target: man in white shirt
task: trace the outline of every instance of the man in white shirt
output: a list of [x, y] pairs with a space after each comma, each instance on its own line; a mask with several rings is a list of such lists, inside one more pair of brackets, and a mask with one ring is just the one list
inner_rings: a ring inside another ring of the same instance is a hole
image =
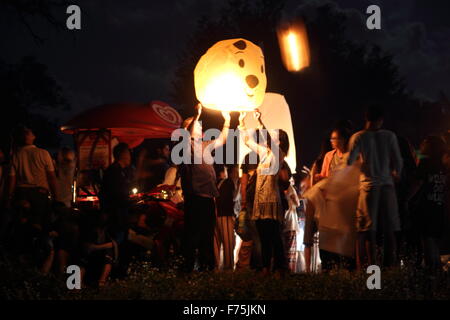
[[[48, 236], [51, 230], [50, 227], [52, 217], [50, 207], [50, 194], [54, 197], [56, 190], [56, 179], [54, 165], [49, 153], [45, 150], [39, 148], [34, 145], [35, 136], [31, 130], [25, 127], [19, 127], [14, 134], [14, 142], [17, 148], [13, 155], [9, 175], [9, 179], [7, 199], [7, 207], [10, 207], [13, 202], [16, 210], [15, 219], [17, 224], [16, 233], [16, 245], [19, 252], [30, 251], [31, 239], [39, 235]], [[46, 263], [51, 261], [47, 259], [43, 267], [45, 272], [49, 267]], [[21, 230], [26, 233], [21, 234], [18, 230]]]
[[31, 130], [27, 128], [21, 128], [17, 134], [16, 141], [19, 146], [13, 156], [9, 177], [10, 175], [9, 194], [10, 196], [16, 188], [40, 188], [52, 193], [53, 196], [56, 192], [56, 178], [54, 165], [51, 157], [47, 150], [39, 148], [34, 145], [35, 136]]
[[348, 165], [352, 164], [360, 158], [361, 162], [360, 191], [356, 216], [357, 220], [357, 229], [359, 233], [359, 239], [357, 245], [357, 257], [360, 267], [364, 257], [368, 258], [368, 265], [376, 264], [376, 239], [377, 231], [382, 231], [384, 242], [384, 266], [390, 266], [394, 264], [396, 247], [394, 232], [400, 231], [400, 224], [396, 194], [394, 184], [394, 178], [400, 174], [402, 167], [402, 160], [396, 136], [393, 132], [381, 128], [383, 124], [383, 113], [380, 107], [373, 106], [367, 110], [365, 129], [356, 133], [351, 137], [349, 150]]

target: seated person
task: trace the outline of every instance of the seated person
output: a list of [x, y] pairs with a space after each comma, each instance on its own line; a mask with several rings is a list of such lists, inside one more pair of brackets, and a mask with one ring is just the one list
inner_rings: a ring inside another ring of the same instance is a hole
[[55, 213], [57, 217], [55, 224], [55, 249], [57, 268], [58, 274], [62, 275], [66, 273], [67, 266], [73, 264], [78, 265], [81, 253], [79, 219], [77, 212], [70, 208], [68, 208], [62, 203], [56, 203], [54, 206]]
[[107, 218], [106, 214], [102, 213], [99, 213], [94, 216], [95, 221], [88, 226], [88, 229], [84, 236], [83, 245], [84, 252], [82, 261], [83, 277], [86, 281], [86, 283], [91, 283], [97, 280], [98, 287], [103, 287], [105, 284], [111, 272], [113, 264], [116, 262], [118, 255], [118, 247], [116, 243], [109, 234], [106, 226]]

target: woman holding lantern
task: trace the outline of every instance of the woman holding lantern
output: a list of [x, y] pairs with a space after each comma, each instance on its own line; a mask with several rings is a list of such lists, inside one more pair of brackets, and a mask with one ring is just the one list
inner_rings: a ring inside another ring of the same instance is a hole
[[[267, 134], [267, 139], [261, 139], [259, 144], [254, 140], [253, 135], [256, 129], [246, 129], [243, 120], [246, 114], [241, 112], [239, 128], [244, 136], [243, 138], [246, 145], [259, 155], [260, 161], [257, 170], [256, 192], [251, 217], [255, 222], [261, 242], [263, 269], [262, 273], [264, 276], [269, 274], [271, 270], [271, 265], [272, 257], [274, 262], [273, 269], [277, 272], [283, 274], [287, 269], [281, 233], [281, 229], [284, 219], [284, 213], [279, 190], [279, 179], [283, 179], [287, 175], [282, 168], [283, 161], [289, 149], [289, 140], [285, 131], [281, 130], [273, 130], [274, 138]], [[260, 118], [260, 113], [255, 110], [255, 116], [259, 123], [258, 128], [263, 135], [267, 132]]]
[[[197, 99], [207, 108], [218, 110], [236, 111], [241, 112], [240, 127], [246, 135], [243, 120], [246, 112], [253, 111], [262, 105], [265, 98], [267, 83], [263, 50], [250, 41], [242, 38], [236, 38], [219, 41], [207, 50], [198, 62], [194, 71], [194, 80]], [[259, 155], [260, 161], [258, 165], [254, 206], [251, 219], [254, 220], [261, 238], [263, 261], [263, 272], [268, 275], [271, 260], [274, 252], [275, 269], [284, 271], [286, 267], [281, 232], [281, 224], [284, 218], [284, 212], [278, 185], [280, 174], [283, 170], [279, 170], [286, 154], [289, 144], [286, 132], [280, 130], [280, 140], [271, 144], [272, 139], [268, 139], [269, 145], [258, 145], [250, 136], [245, 136], [244, 142]], [[261, 113], [257, 112], [258, 120]], [[259, 121], [261, 129], [263, 124]]]

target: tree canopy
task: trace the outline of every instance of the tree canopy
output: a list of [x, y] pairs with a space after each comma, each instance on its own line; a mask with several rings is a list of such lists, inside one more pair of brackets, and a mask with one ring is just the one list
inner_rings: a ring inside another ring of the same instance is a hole
[[60, 110], [69, 108], [68, 102], [64, 96], [62, 89], [53, 77], [49, 74], [46, 66], [38, 62], [32, 57], [25, 57], [16, 64], [10, 64], [0, 61], [0, 95], [2, 98], [3, 112], [8, 116], [0, 117], [0, 146], [5, 149], [8, 149], [10, 144], [10, 135], [14, 127], [20, 124], [26, 125], [35, 131], [37, 138], [37, 143], [46, 147], [53, 147], [58, 146], [59, 141], [57, 137], [58, 126], [50, 120], [45, 117], [40, 111], [47, 110]]
[[[221, 12], [220, 17], [215, 20], [205, 16], [199, 20], [198, 27], [180, 57], [173, 84], [172, 96], [175, 102], [184, 108], [186, 114], [192, 113], [196, 102], [193, 77], [193, 71], [198, 60], [215, 42], [230, 38], [241, 37], [249, 40], [260, 46], [263, 50], [266, 62], [266, 71], [268, 80], [267, 91], [283, 94], [290, 106], [297, 146], [297, 163], [310, 164], [319, 152], [321, 142], [335, 122], [342, 119], [351, 120], [355, 125], [355, 129], [362, 124], [363, 111], [366, 105], [376, 102], [392, 109], [393, 120], [406, 111], [401, 107], [407, 99], [403, 83], [391, 55], [375, 45], [356, 43], [346, 37], [346, 17], [328, 4], [317, 6], [314, 16], [305, 16], [300, 12], [291, 13], [290, 20], [303, 20], [307, 28], [311, 53], [311, 66], [298, 73], [290, 73], [284, 69], [281, 59], [276, 32], [277, 28], [283, 20], [284, 1], [262, 0], [257, 1], [239, 0], [230, 0]], [[207, 126], [220, 126], [220, 116], [209, 110], [203, 119]]]

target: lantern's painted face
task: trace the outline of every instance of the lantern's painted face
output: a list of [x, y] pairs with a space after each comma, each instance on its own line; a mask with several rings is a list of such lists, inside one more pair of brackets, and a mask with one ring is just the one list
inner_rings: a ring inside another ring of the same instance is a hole
[[249, 111], [253, 110], [261, 105], [263, 101], [267, 83], [265, 71], [264, 57], [261, 49], [250, 41], [243, 39], [231, 39], [218, 42], [205, 53], [200, 59], [194, 71], [194, 75], [196, 94], [199, 101], [207, 108], [225, 111]]

